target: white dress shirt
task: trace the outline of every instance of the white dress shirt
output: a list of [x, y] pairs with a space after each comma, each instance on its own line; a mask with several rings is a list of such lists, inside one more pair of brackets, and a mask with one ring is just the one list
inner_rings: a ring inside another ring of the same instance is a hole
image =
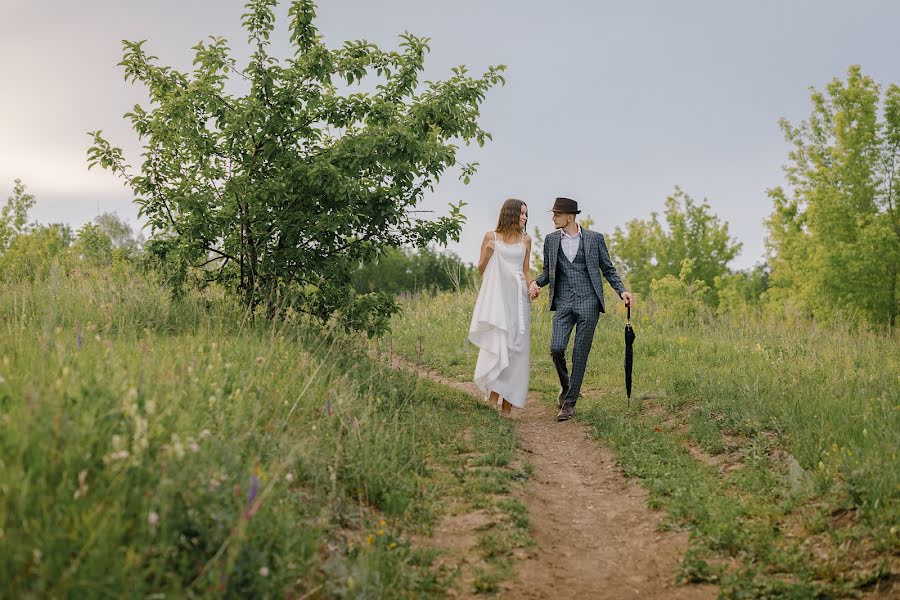
[[563, 252], [570, 262], [573, 262], [577, 254], [581, 239], [581, 229], [578, 225], [578, 232], [574, 235], [569, 235], [565, 230], [561, 230], [562, 234], [561, 244]]

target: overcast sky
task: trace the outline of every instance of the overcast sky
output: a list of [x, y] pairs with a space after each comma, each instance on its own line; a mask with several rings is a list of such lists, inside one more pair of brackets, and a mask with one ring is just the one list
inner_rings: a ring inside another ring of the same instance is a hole
[[[392, 49], [403, 31], [432, 38], [424, 79], [446, 78], [452, 65], [465, 64], [478, 73], [491, 64], [508, 64], [508, 85], [490, 91], [482, 109], [482, 126], [495, 135], [492, 144], [460, 157], [480, 162], [480, 172], [467, 187], [448, 176], [423, 207], [443, 213], [448, 203], [463, 199], [468, 220], [461, 242], [450, 247], [467, 260], [475, 261], [482, 233], [493, 226], [501, 202], [511, 196], [528, 202], [532, 226], [551, 227], [547, 211], [557, 195], [574, 198], [606, 233], [634, 218], [647, 218], [678, 185], [697, 200], [706, 199], [745, 247], [732, 266], [746, 268], [763, 259], [764, 219], [772, 208], [765, 190], [780, 184], [788, 147], [777, 124], [782, 116], [796, 123], [810, 115], [809, 86], [822, 87], [855, 63], [882, 85], [900, 82], [900, 3], [895, 0], [699, 0], [615, 1], [332, 0], [320, 2], [318, 26], [329, 47], [360, 37]], [[0, 0], [0, 199], [10, 194], [14, 178], [21, 178], [38, 200], [32, 216], [42, 222], [67, 222], [77, 227], [101, 212], [113, 211], [137, 224], [129, 190], [106, 172], [86, 169], [87, 130], [101, 129], [137, 163], [138, 145], [122, 114], [145, 99], [143, 90], [125, 83], [118, 63], [122, 56], [121, 39], [148, 39], [147, 49], [165, 64], [187, 70], [194, 54], [189, 48], [208, 35], [226, 36], [237, 58], [248, 56], [240, 21], [242, 0]], [[284, 30], [275, 37], [273, 54], [290, 55]]]

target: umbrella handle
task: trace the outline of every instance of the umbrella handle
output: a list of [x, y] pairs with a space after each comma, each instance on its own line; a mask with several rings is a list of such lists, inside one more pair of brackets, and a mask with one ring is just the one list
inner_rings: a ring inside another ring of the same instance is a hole
[[627, 320], [630, 324], [630, 315], [631, 309], [630, 305], [628, 306], [627, 307]]

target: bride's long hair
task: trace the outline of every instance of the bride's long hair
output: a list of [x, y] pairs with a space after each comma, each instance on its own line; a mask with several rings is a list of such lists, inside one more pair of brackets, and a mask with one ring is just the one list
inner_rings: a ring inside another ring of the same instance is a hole
[[495, 232], [503, 234], [510, 233], [524, 233], [527, 227], [527, 218], [525, 227], [520, 227], [519, 222], [520, 221], [521, 209], [526, 203], [517, 199], [507, 199], [501, 207]]

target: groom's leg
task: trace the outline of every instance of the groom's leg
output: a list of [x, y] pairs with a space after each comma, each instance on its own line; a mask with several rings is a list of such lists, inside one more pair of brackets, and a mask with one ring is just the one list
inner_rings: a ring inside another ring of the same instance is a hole
[[563, 390], [568, 390], [570, 383], [565, 357], [565, 352], [576, 318], [571, 306], [566, 302], [553, 313], [550, 353], [559, 378], [560, 384]]
[[573, 350], [573, 365], [569, 389], [565, 399], [566, 404], [574, 407], [579, 395], [595, 331], [599, 318], [599, 305], [594, 301], [588, 301], [582, 300], [577, 310], [575, 340]]

